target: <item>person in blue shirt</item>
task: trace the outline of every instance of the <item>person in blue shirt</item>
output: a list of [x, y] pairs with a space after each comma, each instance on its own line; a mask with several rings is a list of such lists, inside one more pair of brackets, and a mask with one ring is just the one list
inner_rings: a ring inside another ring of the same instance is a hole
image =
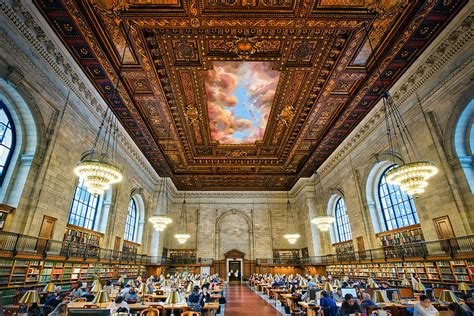
[[365, 312], [367, 307], [372, 307], [377, 305], [372, 301], [371, 296], [367, 293], [363, 293], [362, 296], [362, 301], [360, 305]]
[[336, 304], [333, 298], [331, 298], [328, 292], [324, 291], [322, 291], [321, 294], [320, 305], [322, 309], [323, 309], [331, 307], [336, 306]]

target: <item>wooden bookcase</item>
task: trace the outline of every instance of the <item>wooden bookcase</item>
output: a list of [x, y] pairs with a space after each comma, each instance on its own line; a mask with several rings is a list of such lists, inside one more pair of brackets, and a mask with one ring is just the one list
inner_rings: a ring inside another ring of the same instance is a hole
[[397, 246], [404, 246], [403, 250], [407, 255], [411, 255], [416, 254], [423, 251], [423, 245], [420, 249], [420, 246], [410, 246], [410, 244], [416, 243], [424, 241], [423, 233], [420, 225], [416, 224], [389, 231], [383, 232], [376, 234], [387, 258], [396, 258], [400, 256], [400, 248]]
[[70, 242], [67, 247], [62, 250], [63, 254], [67, 251], [73, 255], [82, 253], [85, 247], [87, 248], [88, 255], [93, 257], [98, 256], [99, 250], [100, 245], [104, 235], [102, 233], [90, 230], [80, 227], [68, 224], [64, 234], [64, 241]]
[[352, 240], [348, 240], [348, 241], [341, 242], [333, 244], [334, 249], [337, 255], [345, 255], [351, 253], [355, 252], [354, 251], [353, 241]]
[[0, 298], [3, 304], [10, 304], [17, 290], [27, 288], [41, 291], [46, 284], [51, 282], [57, 285], [61, 285], [64, 291], [71, 288], [72, 284], [80, 280], [83, 282], [91, 282], [96, 275], [102, 280], [113, 279], [117, 279], [120, 275], [125, 275], [130, 278], [135, 278], [145, 270], [145, 267], [137, 264], [118, 264], [112, 263], [90, 262], [54, 261], [52, 260], [22, 259], [6, 258], [0, 260], [0, 289], [1, 293]]
[[140, 244], [124, 240], [122, 250], [122, 252], [125, 252], [133, 254], [137, 254], [140, 246]]
[[273, 259], [280, 260], [296, 260], [302, 257], [302, 254], [300, 249], [273, 249]]
[[436, 261], [424, 261], [402, 262], [378, 263], [357, 264], [331, 265], [326, 267], [327, 273], [340, 278], [347, 276], [357, 279], [366, 279], [372, 275], [377, 280], [385, 280], [392, 281], [396, 283], [400, 282], [404, 278], [410, 279], [411, 275], [417, 277], [424, 283], [439, 286], [443, 284], [454, 285], [460, 282], [465, 282], [474, 284], [474, 260], [440, 260]]
[[167, 254], [169, 258], [180, 259], [187, 259], [196, 258], [196, 250], [194, 249], [168, 249], [167, 252]]

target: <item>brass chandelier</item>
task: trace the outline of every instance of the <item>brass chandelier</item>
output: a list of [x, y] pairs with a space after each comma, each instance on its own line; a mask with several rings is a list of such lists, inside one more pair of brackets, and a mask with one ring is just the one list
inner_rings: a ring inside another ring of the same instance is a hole
[[187, 233], [187, 214], [186, 199], [184, 198], [181, 210], [179, 225], [178, 232], [174, 236], [177, 240], [179, 244], [185, 244], [187, 240], [191, 237], [191, 235]]
[[293, 215], [291, 207], [291, 204], [289, 200], [288, 193], [287, 194], [287, 205], [286, 209], [287, 221], [287, 231], [288, 233], [283, 236], [290, 244], [295, 244], [300, 237], [299, 233], [295, 232], [295, 227]]
[[[415, 142], [410, 131], [407, 126], [403, 117], [385, 85], [379, 62], [374, 55], [374, 62], [377, 68], [380, 81], [381, 79], [383, 92], [382, 97], [385, 114], [386, 133], [388, 139], [389, 153], [395, 166], [386, 173], [386, 182], [390, 184], [397, 185], [408, 194], [413, 195], [423, 193], [428, 185], [428, 179], [438, 173], [438, 169], [433, 162], [426, 160], [420, 159], [420, 154], [418, 150], [418, 143]], [[368, 42], [372, 51], [375, 55], [368, 29], [366, 29]], [[398, 156], [401, 160], [402, 164], [396, 164], [395, 159]], [[405, 155], [401, 155], [404, 151]]]
[[[311, 221], [312, 224], [315, 224], [320, 231], [325, 232], [329, 231], [331, 225], [335, 220], [334, 216], [330, 215], [320, 215], [312, 218]], [[323, 197], [324, 195], [324, 191], [322, 185], [321, 179], [317, 173], [315, 173], [315, 191], [318, 186], [320, 196]], [[319, 185], [317, 186], [316, 183], [316, 179], [318, 179]], [[324, 210], [322, 203], [321, 204], [321, 209]]]
[[[162, 213], [155, 214], [149, 218], [149, 222], [151, 222], [156, 230], [160, 232], [164, 231], [167, 226], [172, 223], [172, 219], [167, 215], [168, 209], [168, 205], [167, 182], [167, 178], [163, 178], [160, 185], [160, 189], [158, 199], [158, 201], [161, 201], [161, 205]], [[157, 208], [159, 213], [160, 211], [160, 207], [158, 204]]]
[[[120, 168], [111, 163], [117, 150], [117, 121], [109, 109], [107, 108], [94, 142], [91, 149], [84, 153], [74, 170], [76, 175], [83, 180], [88, 192], [94, 195], [98, 195], [102, 194], [111, 187], [111, 185], [122, 181], [122, 174]], [[105, 124], [105, 130], [102, 138], [103, 129]]]

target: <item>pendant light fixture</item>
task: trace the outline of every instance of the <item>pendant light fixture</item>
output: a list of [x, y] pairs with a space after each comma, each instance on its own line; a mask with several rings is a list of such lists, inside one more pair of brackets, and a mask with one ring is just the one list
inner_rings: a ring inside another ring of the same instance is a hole
[[[83, 180], [88, 192], [94, 195], [100, 195], [110, 188], [110, 186], [121, 181], [123, 177], [120, 168], [113, 164], [114, 156], [117, 150], [117, 141], [118, 125], [117, 120], [110, 109], [107, 107], [94, 141], [90, 149], [82, 154], [81, 158], [74, 170], [75, 174], [82, 180]], [[111, 100], [119, 100], [120, 97], [118, 91], [120, 84], [121, 69], [123, 65], [127, 47], [127, 43], [125, 43], [117, 74], [117, 81], [112, 92]]]
[[290, 201], [289, 200], [289, 196], [287, 191], [287, 205], [286, 209], [287, 221], [287, 231], [288, 233], [284, 235], [284, 238], [291, 244], [295, 244], [300, 237], [300, 235], [296, 232], [294, 232], [295, 230], [294, 220]]
[[[311, 223], [315, 224], [320, 231], [325, 232], [329, 231], [331, 225], [335, 220], [334, 216], [330, 215], [320, 215], [316, 216], [311, 219]], [[320, 197], [324, 197], [324, 191], [322, 185], [321, 179], [317, 173], [315, 173], [315, 191], [317, 186], [319, 193]], [[324, 208], [322, 204], [322, 202], [320, 208], [321, 206], [322, 213], [324, 213]], [[316, 179], [318, 180], [319, 184], [320, 185], [316, 185]]]
[[171, 223], [172, 223], [172, 219], [167, 215], [168, 211], [168, 205], [167, 182], [167, 178], [162, 178], [158, 197], [158, 201], [161, 201], [161, 208], [159, 203], [157, 207], [158, 213], [149, 218], [149, 222], [151, 222], [156, 230], [160, 232], [164, 231], [165, 228]]
[[178, 233], [174, 236], [177, 240], [179, 244], [185, 244], [187, 240], [191, 237], [191, 235], [187, 233], [187, 212], [186, 199], [186, 195], [185, 195], [182, 206], [178, 228]]
[[[374, 56], [374, 62], [377, 68], [380, 81], [381, 79], [383, 92], [382, 97], [385, 114], [386, 133], [388, 138], [389, 152], [395, 165], [395, 157], [401, 155], [402, 163], [389, 170], [386, 174], [386, 179], [387, 183], [397, 185], [408, 194], [412, 195], [423, 193], [428, 185], [428, 179], [438, 173], [438, 169], [433, 162], [421, 159], [418, 147], [420, 144], [415, 142], [410, 131], [407, 126], [403, 117], [385, 85], [378, 59]], [[375, 54], [368, 28], [366, 28], [366, 33], [371, 52]]]

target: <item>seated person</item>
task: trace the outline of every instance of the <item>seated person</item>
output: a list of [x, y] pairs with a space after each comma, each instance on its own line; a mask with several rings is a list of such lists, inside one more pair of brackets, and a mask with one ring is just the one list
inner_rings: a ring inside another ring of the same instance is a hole
[[306, 293], [301, 297], [301, 300], [308, 302], [311, 301], [315, 301], [316, 299], [316, 292], [317, 294], [316, 283], [311, 281], [309, 281], [307, 286], [308, 286]]
[[340, 301], [344, 298], [342, 298], [342, 293], [341, 289], [337, 289], [337, 291], [336, 292], [332, 292], [332, 296], [334, 300], [339, 301]]
[[119, 309], [126, 309], [128, 313], [129, 311], [129, 307], [123, 296], [117, 296], [115, 299], [115, 300], [106, 308], [110, 310], [111, 314], [118, 312]]
[[389, 288], [390, 288], [390, 284], [388, 282], [384, 281], [381, 283], [380, 289], [383, 290], [385, 290]]
[[362, 296], [362, 301], [360, 305], [365, 312], [367, 307], [372, 307], [377, 305], [372, 301], [371, 296], [367, 293], [363, 293]]
[[57, 307], [62, 301], [65, 296], [65, 294], [60, 294], [58, 295], [50, 295], [46, 300], [44, 304], [46, 306], [51, 306], [53, 309]]
[[420, 298], [420, 302], [415, 305], [414, 310], [414, 316], [434, 316], [439, 314], [438, 310], [432, 306], [431, 302], [428, 296], [426, 295], [421, 295]]
[[139, 302], [139, 297], [134, 288], [130, 288], [130, 290], [126, 293], [124, 297], [126, 302], [130, 304], [136, 303]]
[[329, 308], [335, 306], [336, 306], [336, 304], [333, 298], [331, 298], [328, 292], [324, 291], [322, 291], [321, 294], [320, 305], [322, 309]]
[[82, 282], [80, 281], [78, 281], [74, 286], [70, 293], [70, 294], [73, 298], [77, 298], [81, 297], [83, 293], [82, 292]]
[[352, 314], [358, 313], [362, 314], [363, 312], [361, 308], [357, 302], [352, 295], [348, 293], [344, 296], [344, 300], [340, 309], [339, 310], [339, 315], [342, 316], [348, 316]]
[[198, 285], [194, 285], [192, 293], [188, 296], [187, 304], [190, 308], [191, 312], [192, 311], [200, 312], [200, 289]]
[[104, 287], [103, 286], [103, 290], [107, 292], [109, 294], [111, 294], [112, 290], [113, 289], [112, 284], [110, 280], [107, 280]]
[[128, 284], [121, 290], [120, 294], [121, 296], [125, 296], [130, 290], [131, 288], [129, 284]]

